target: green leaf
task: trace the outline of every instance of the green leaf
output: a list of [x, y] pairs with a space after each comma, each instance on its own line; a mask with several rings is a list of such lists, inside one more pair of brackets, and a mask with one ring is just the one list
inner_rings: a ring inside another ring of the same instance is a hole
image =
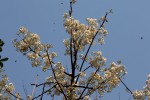
[[3, 68], [3, 64], [0, 60], [0, 68]]
[[2, 48], [0, 46], [0, 52], [2, 52]]
[[0, 38], [0, 46], [3, 46], [4, 44], [4, 43]]
[[0, 60], [1, 61], [6, 61], [10, 58], [4, 58]]

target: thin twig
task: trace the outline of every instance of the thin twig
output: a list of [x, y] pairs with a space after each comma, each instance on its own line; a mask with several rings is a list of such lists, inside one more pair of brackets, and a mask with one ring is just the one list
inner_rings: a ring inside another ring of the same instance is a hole
[[32, 99], [33, 100], [38, 98], [44, 94], [48, 92], [53, 88], [57, 85], [55, 85], [53, 86], [49, 89], [43, 92], [41, 93], [43, 94], [40, 94]]
[[93, 87], [80, 86], [81, 85], [77, 86], [79, 85], [75, 85], [69, 86], [71, 85], [67, 85], [63, 87], [77, 87], [82, 88], [93, 89]]
[[70, 0], [70, 6], [69, 15], [71, 18], [72, 14], [72, 1]]
[[[35, 93], [36, 85], [35, 86], [33, 88], [31, 96], [33, 99], [33, 97]], [[35, 84], [36, 84], [37, 84], [38, 80], [38, 74], [36, 77]]]
[[18, 97], [12, 93], [8, 90], [6, 88], [6, 92], [7, 92], [11, 95], [17, 99], [22, 100], [24, 100], [22, 98]]
[[133, 93], [128, 87], [122, 80], [119, 76], [119, 79], [121, 82], [130, 93], [133, 94]]
[[43, 82], [45, 83], [37, 84], [31, 84], [29, 85], [33, 85], [37, 87], [42, 86], [45, 84], [46, 85], [54, 83], [55, 82]]
[[45, 84], [43, 85], [42, 94], [40, 100], [42, 100], [44, 94]]
[[[91, 77], [88, 82], [86, 86], [87, 87], [88, 87], [88, 86], [92, 80], [94, 78], [92, 77]], [[79, 98], [80, 99], [87, 88], [85, 88], [84, 89], [81, 94]], [[95, 76], [95, 74], [99, 71], [100, 67], [95, 71], [93, 76]]]
[[[91, 65], [89, 66], [82, 71], [83, 72], [84, 72], [91, 67]], [[79, 74], [74, 77], [76, 77], [80, 75], [80, 72]]]
[[23, 81], [22, 80], [23, 88], [24, 92], [27, 98], [28, 93], [25, 85]]

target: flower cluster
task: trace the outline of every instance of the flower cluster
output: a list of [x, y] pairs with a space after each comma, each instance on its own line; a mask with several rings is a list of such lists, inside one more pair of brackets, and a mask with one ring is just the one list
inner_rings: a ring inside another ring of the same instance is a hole
[[116, 87], [119, 83], [120, 82], [120, 78], [122, 77], [127, 73], [123, 65], [121, 64], [117, 64], [113, 62], [109, 65], [111, 66], [107, 69], [105, 69], [105, 73], [104, 77], [106, 80], [106, 82], [108, 89], [107, 91], [109, 92], [113, 90], [112, 89]]
[[64, 40], [64, 44], [66, 48], [66, 54], [70, 54], [69, 50], [70, 46], [70, 43], [72, 43], [72, 47], [73, 46], [79, 51], [83, 51], [86, 45], [90, 45], [92, 43], [93, 45], [96, 41], [95, 42], [93, 41], [96, 35], [98, 35], [99, 39], [97, 41], [98, 43], [103, 44], [104, 42], [104, 37], [108, 34], [107, 30], [105, 30], [104, 26], [100, 27], [99, 29], [98, 24], [98, 23], [97, 19], [90, 18], [86, 18], [86, 20], [88, 24], [88, 25], [83, 24], [79, 22], [80, 21], [75, 19], [71, 16], [70, 18], [67, 13], [64, 13], [64, 26], [66, 30], [66, 31], [71, 37], [72, 41], [69, 40], [71, 39], [66, 39]]
[[63, 79], [65, 74], [64, 73], [65, 70], [62, 64], [60, 63], [62, 62], [59, 62], [54, 65], [55, 66], [54, 71], [55, 69], [56, 78], [59, 79]]
[[43, 53], [42, 56], [43, 62], [44, 60], [44, 65], [42, 66], [42, 70], [45, 71], [50, 67], [53, 59], [54, 58], [58, 55], [57, 54], [56, 52], [52, 52], [48, 54], [47, 53]]
[[120, 79], [118, 79], [126, 74], [126, 72], [123, 65], [115, 64], [114, 62], [112, 63], [111, 64], [109, 68], [105, 68], [100, 70], [101, 71], [100, 73], [97, 71], [91, 73], [90, 77], [89, 77], [87, 82], [89, 82], [89, 84], [92, 88], [93, 86], [93, 89], [88, 91], [90, 93], [88, 94], [93, 94], [93, 92], [97, 89], [100, 95], [102, 95], [106, 92], [111, 92], [113, 88], [114, 88], [119, 85]]
[[99, 51], [97, 52], [92, 52], [93, 57], [90, 57], [90, 63], [92, 67], [93, 65], [96, 69], [100, 67], [105, 65], [106, 60], [107, 59], [103, 57], [101, 52]]
[[140, 90], [137, 90], [133, 92], [133, 96], [135, 100], [144, 100], [145, 96], [145, 95], [144, 91]]
[[149, 100], [150, 100], [150, 73], [147, 77], [146, 84], [144, 87], [144, 90], [137, 90], [132, 93], [134, 94], [132, 94], [134, 99], [137, 100], [144, 100], [146, 98]]
[[18, 42], [16, 38], [14, 41], [14, 45], [17, 49], [18, 51], [23, 52], [27, 52], [29, 49], [30, 47], [34, 52], [39, 53], [42, 51], [43, 47], [43, 46], [40, 41], [40, 38], [37, 34], [29, 32], [25, 27], [20, 27], [18, 34], [18, 35], [22, 35], [23, 37], [23, 39], [19, 41]]
[[145, 95], [150, 99], [150, 73], [147, 77], [146, 84], [144, 88]]
[[[24, 27], [20, 27], [19, 30], [20, 31], [16, 34], [20, 35], [18, 36], [23, 38], [19, 40], [15, 39], [14, 40], [13, 42], [14, 46], [17, 50], [18, 51], [28, 56], [27, 57], [30, 61], [31, 59], [31, 64], [33, 67], [36, 66], [42, 66], [43, 71], [46, 71], [50, 66], [52, 59], [58, 55], [54, 52], [50, 53], [48, 53], [48, 49], [53, 47], [52, 45], [46, 44], [46, 45], [41, 43], [40, 38], [37, 34], [29, 32], [28, 29], [27, 29]], [[42, 62], [43, 60], [44, 64], [42, 64]]]
[[15, 89], [13, 83], [9, 83], [8, 77], [6, 75], [2, 75], [0, 82], [0, 99], [3, 100], [7, 100], [13, 97], [12, 96], [12, 95], [9, 94], [12, 93], [14, 90]]

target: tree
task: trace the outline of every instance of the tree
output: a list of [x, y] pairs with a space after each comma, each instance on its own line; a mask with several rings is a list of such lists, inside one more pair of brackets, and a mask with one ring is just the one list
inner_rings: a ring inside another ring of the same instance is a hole
[[[105, 23], [108, 22], [107, 18], [108, 14], [112, 13], [112, 9], [108, 12], [98, 20], [97, 19], [89, 18], [86, 19], [87, 25], [81, 23], [72, 16], [73, 10], [73, 6], [76, 2], [76, 0], [70, 0], [70, 8], [69, 13], [64, 13], [64, 27], [69, 35], [69, 38], [63, 41], [64, 45], [66, 48], [65, 52], [65, 56], [70, 56], [70, 67], [63, 66], [61, 62], [57, 62], [55, 61], [57, 54], [56, 52], [50, 52], [49, 50], [53, 48], [53, 45], [49, 44], [42, 44], [38, 35], [29, 31], [24, 27], [20, 27], [18, 35], [20, 39], [15, 39], [13, 42], [16, 49], [20, 52], [27, 56], [27, 58], [31, 61], [31, 65], [34, 67], [42, 66], [42, 70], [45, 72], [51, 72], [51, 75], [46, 78], [46, 81], [40, 84], [34, 83], [36, 84], [30, 84], [37, 88], [38, 87], [43, 86], [42, 93], [36, 96], [32, 94], [26, 97], [29, 100], [33, 100], [37, 98], [41, 98], [46, 94], [53, 96], [61, 96], [65, 100], [89, 100], [91, 95], [93, 95], [97, 91], [101, 97], [105, 92], [111, 92], [113, 88], [115, 88], [121, 82], [133, 96], [136, 99], [140, 100], [145, 98], [145, 96], [149, 96], [149, 85], [148, 87], [149, 82], [147, 84], [147, 88], [143, 91], [138, 91], [132, 92], [124, 83], [121, 79], [126, 73], [126, 71], [120, 60], [116, 63], [112, 62], [109, 67], [105, 67], [106, 62], [106, 58], [103, 56], [101, 51], [96, 51], [90, 52], [91, 47], [95, 45], [104, 45], [104, 38], [108, 33], [105, 27]], [[7, 93], [16, 98], [17, 99], [22, 99], [19, 94], [15, 95], [12, 93], [13, 89], [13, 85], [11, 85], [10, 89], [5, 89]], [[45, 88], [49, 88], [46, 91]], [[149, 77], [148, 80], [149, 81]]]

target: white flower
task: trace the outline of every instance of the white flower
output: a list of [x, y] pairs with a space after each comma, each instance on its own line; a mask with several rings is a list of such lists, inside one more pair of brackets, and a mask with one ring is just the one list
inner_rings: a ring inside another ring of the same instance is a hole
[[71, 0], [72, 3], [75, 3], [77, 1], [75, 0]]
[[137, 90], [133, 92], [133, 95], [134, 99], [139, 100], [144, 100], [145, 95], [143, 91], [141, 90]]
[[104, 40], [103, 36], [102, 38], [101, 36], [98, 41], [101, 45], [105, 43]]
[[150, 74], [147, 76], [148, 80], [150, 80]]
[[82, 99], [85, 100], [91, 100], [89, 96], [86, 96]]
[[24, 27], [20, 27], [19, 29], [19, 33], [27, 33], [29, 31]]
[[80, 77], [85, 77], [86, 75], [86, 73], [84, 72], [79, 72]]
[[32, 96], [30, 95], [28, 95], [27, 98], [27, 100], [32, 100]]
[[55, 79], [51, 76], [47, 77], [46, 78], [46, 82], [54, 82]]

